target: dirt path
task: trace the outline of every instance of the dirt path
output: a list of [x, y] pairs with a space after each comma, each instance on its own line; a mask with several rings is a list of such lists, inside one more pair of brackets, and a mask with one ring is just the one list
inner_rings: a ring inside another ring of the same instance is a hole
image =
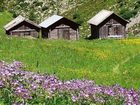
[[119, 73], [119, 68], [126, 63], [137, 56], [139, 54], [136, 54], [131, 57], [128, 57], [120, 63], [116, 65], [113, 69], [114, 74], [115, 73]]

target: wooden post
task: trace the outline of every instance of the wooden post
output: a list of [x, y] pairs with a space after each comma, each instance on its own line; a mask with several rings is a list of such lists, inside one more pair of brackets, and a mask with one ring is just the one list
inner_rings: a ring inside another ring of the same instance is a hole
[[50, 32], [52, 31], [49, 29], [48, 38], [51, 38]]
[[124, 26], [124, 38], [127, 38], [126, 31], [126, 26]]
[[76, 40], [79, 40], [79, 27], [76, 32]]

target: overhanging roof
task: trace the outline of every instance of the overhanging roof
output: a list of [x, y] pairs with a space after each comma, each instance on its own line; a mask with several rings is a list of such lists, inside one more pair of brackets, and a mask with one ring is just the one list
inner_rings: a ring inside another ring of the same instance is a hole
[[39, 28], [40, 28], [37, 24], [29, 20], [24, 17], [23, 17], [20, 15], [6, 25], [4, 26], [5, 30], [9, 30], [22, 22], [25, 21]]
[[113, 14], [114, 14], [120, 18], [127, 23], [129, 22], [125, 20], [117, 15], [112, 11], [104, 10], [103, 10], [101, 11], [88, 21], [88, 23], [93, 25], [98, 26], [100, 24]]
[[44, 28], [47, 28], [56, 22], [62, 19], [63, 17], [64, 19], [64, 17], [56, 15], [54, 15], [50, 17], [38, 25]]

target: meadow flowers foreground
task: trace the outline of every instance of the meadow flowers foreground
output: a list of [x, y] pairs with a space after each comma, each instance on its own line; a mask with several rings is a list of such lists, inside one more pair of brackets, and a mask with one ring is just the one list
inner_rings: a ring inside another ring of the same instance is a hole
[[95, 105], [93, 104], [102, 105], [100, 104], [109, 105], [139, 105], [140, 103], [140, 92], [133, 89], [128, 90], [128, 89], [123, 88], [118, 85], [110, 86], [106, 87], [108, 86], [97, 85], [94, 81], [84, 80], [78, 80], [62, 81], [54, 75], [40, 74], [23, 70], [23, 66], [22, 63], [16, 61], [11, 64], [9, 64], [5, 62], [0, 62], [0, 101], [4, 103], [4, 104], [13, 105]]

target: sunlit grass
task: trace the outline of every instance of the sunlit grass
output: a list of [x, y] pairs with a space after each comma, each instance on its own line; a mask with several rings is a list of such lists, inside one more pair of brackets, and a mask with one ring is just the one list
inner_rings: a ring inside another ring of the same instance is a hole
[[79, 41], [52, 40], [36, 39], [19, 38], [11, 37], [7, 37], [4, 33], [3, 27], [7, 22], [11, 20], [11, 14], [10, 14], [6, 12], [0, 14], [0, 60], [4, 60], [5, 61], [10, 62], [14, 60], [20, 61], [24, 63], [26, 67], [26, 69], [37, 72], [49, 73], [50, 74], [55, 74], [60, 78], [63, 80], [76, 79], [91, 79], [96, 81], [97, 83], [102, 84], [109, 85], [116, 84], [120, 84], [125, 87], [131, 88], [133, 87], [138, 89], [140, 86], [139, 80], [140, 70], [140, 39], [135, 39], [109, 40], [85, 40], [83, 39]]
[[98, 40], [88, 41], [84, 40], [76, 41], [53, 40], [36, 39], [16, 38], [8, 37], [6, 38], [0, 39], [0, 59], [3, 60], [8, 61], [17, 60], [23, 62], [28, 70], [43, 72], [53, 74], [53, 73], [57, 75], [62, 79], [64, 80], [73, 79], [92, 79], [96, 81], [101, 84], [120, 84], [127, 87], [132, 87], [139, 88], [140, 84], [137, 81], [140, 79], [136, 76], [140, 75], [139, 70], [140, 66], [138, 62], [139, 61], [140, 51], [140, 47], [138, 43], [140, 42], [140, 39], [136, 39], [114, 40]]

